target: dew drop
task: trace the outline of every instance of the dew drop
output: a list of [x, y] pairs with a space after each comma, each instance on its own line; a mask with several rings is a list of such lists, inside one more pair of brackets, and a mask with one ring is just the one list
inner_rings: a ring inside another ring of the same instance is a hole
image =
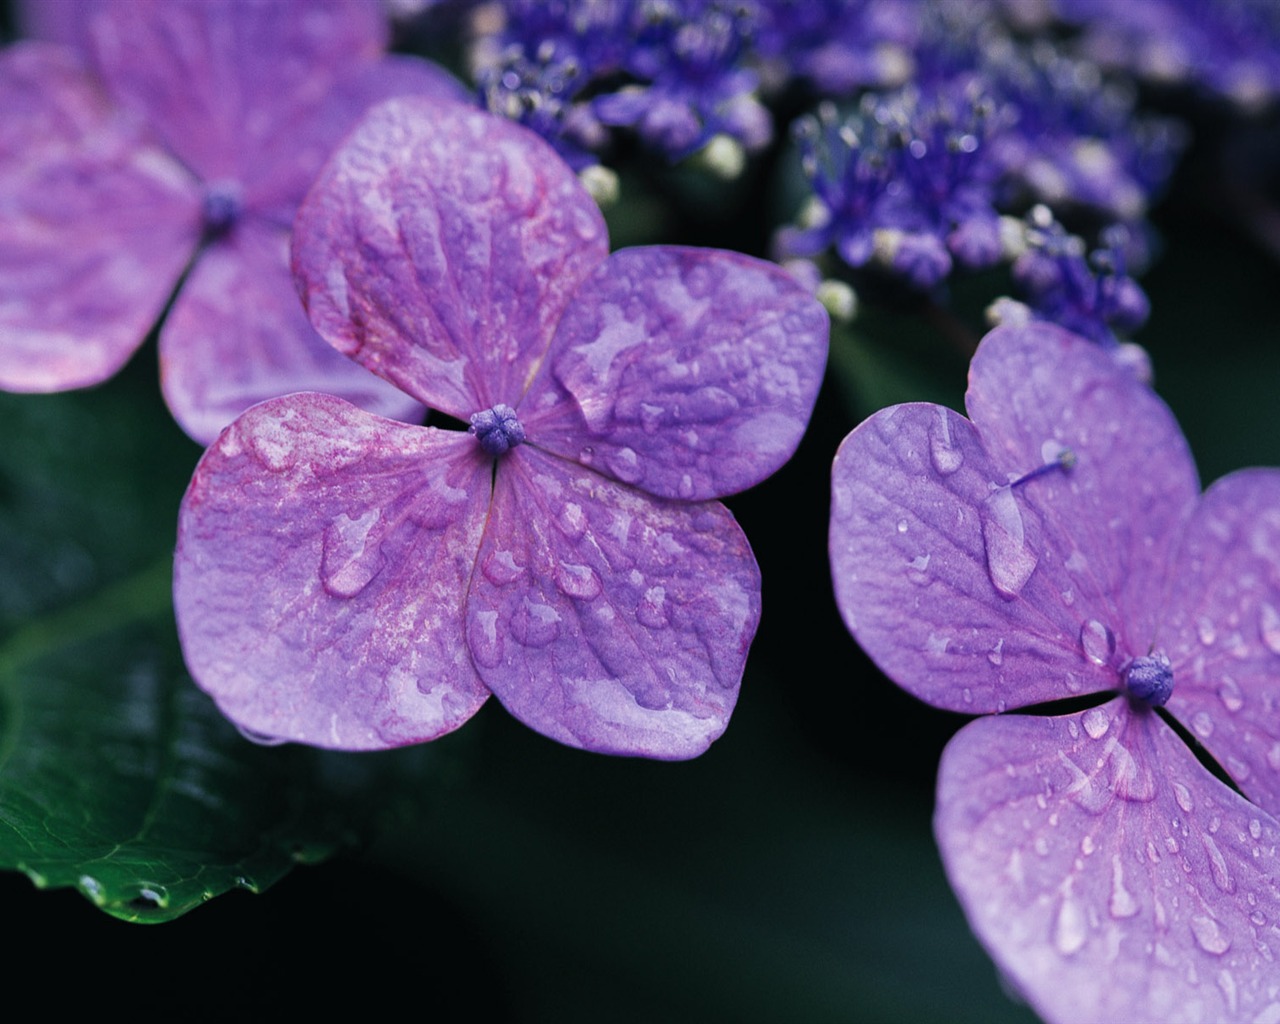
[[1231, 713], [1239, 711], [1244, 703], [1243, 696], [1237, 683], [1228, 678], [1224, 678], [1218, 689], [1219, 696], [1226, 710]]
[[929, 580], [927, 569], [932, 557], [928, 553], [916, 557], [908, 563], [908, 576], [912, 582], [921, 585], [926, 584]]
[[564, 505], [561, 509], [556, 520], [557, 527], [567, 538], [576, 540], [582, 536], [586, 528], [586, 520], [580, 505], [571, 502]]
[[96, 879], [89, 875], [82, 875], [78, 880], [78, 884], [81, 890], [96, 903], [101, 903], [103, 899], [102, 887], [100, 882]]
[[1231, 944], [1230, 938], [1224, 931], [1217, 920], [1207, 916], [1196, 916], [1191, 919], [1190, 926], [1196, 941], [1202, 950], [1213, 955], [1221, 955], [1227, 951]]
[[497, 619], [497, 611], [478, 611], [473, 614], [468, 631], [468, 646], [475, 660], [485, 667], [493, 668], [501, 664], [503, 653], [503, 644], [496, 627]]
[[1262, 832], [1260, 820], [1255, 818], [1250, 821], [1248, 826], [1250, 835], [1253, 839], [1257, 840], [1261, 838]]
[[1196, 627], [1198, 636], [1202, 645], [1207, 646], [1213, 645], [1216, 640], [1216, 631], [1212, 620], [1205, 616], [1201, 616], [1197, 618]]
[[1082, 625], [1080, 633], [1080, 643], [1086, 658], [1095, 665], [1104, 665], [1109, 663], [1115, 652], [1117, 639], [1111, 629], [1096, 619], [1090, 619]]
[[1118, 853], [1112, 856], [1112, 888], [1108, 906], [1111, 916], [1118, 919], [1133, 917], [1138, 911], [1138, 904], [1131, 893], [1124, 884], [1122, 859]]
[[907, 532], [909, 527], [906, 519], [898, 521], [896, 526], [897, 532], [901, 534]]
[[1264, 602], [1260, 605], [1259, 614], [1259, 623], [1261, 636], [1264, 644], [1272, 653], [1280, 654], [1280, 614], [1273, 605]]
[[1280, 771], [1280, 740], [1272, 744], [1267, 753], [1266, 758], [1269, 765], [1274, 771]]
[[545, 647], [559, 635], [560, 616], [552, 606], [526, 599], [511, 619], [511, 631], [514, 638], [526, 647], [537, 648]]
[[1006, 485], [993, 491], [983, 503], [981, 518], [988, 574], [997, 591], [1006, 598], [1014, 598], [1020, 593], [1036, 567], [1037, 558], [1026, 545], [1024, 521], [1011, 487]]
[[951, 475], [959, 469], [963, 463], [963, 453], [954, 447], [950, 431], [949, 413], [941, 407], [937, 411], [937, 418], [930, 432], [930, 450], [932, 462], [936, 471], [943, 476]]
[[693, 481], [691, 475], [687, 474], [683, 474], [677, 486], [677, 492], [679, 497], [687, 500], [693, 497], [695, 490]]
[[1081, 851], [1084, 855], [1089, 856], [1095, 851], [1096, 847], [1092, 835], [1086, 834], [1082, 839], [1080, 845]]
[[482, 570], [484, 576], [496, 586], [506, 586], [514, 581], [524, 574], [525, 568], [517, 563], [512, 552], [507, 550], [498, 550], [491, 553], [485, 560]]
[[252, 730], [246, 727], [237, 725], [238, 732], [247, 740], [257, 745], [269, 747], [281, 745], [289, 741], [287, 739], [270, 735]]
[[1191, 718], [1190, 724], [1195, 732], [1202, 738], [1207, 738], [1212, 735], [1214, 728], [1212, 717], [1206, 712], [1202, 710], [1196, 712]]
[[1217, 980], [1218, 985], [1222, 992], [1225, 999], [1229, 1013], [1233, 1016], [1238, 1012], [1238, 995], [1236, 983], [1232, 974], [1224, 968], [1219, 974]]
[[1267, 919], [1265, 914], [1261, 910], [1256, 910], [1250, 914], [1250, 920], [1256, 927], [1262, 927], [1266, 925]]
[[1002, 647], [1003, 649], [1004, 639], [1000, 637], [995, 644], [987, 653], [987, 659], [993, 665], [999, 667], [1003, 661]]
[[1087, 711], [1082, 717], [1082, 724], [1087, 734], [1093, 739], [1099, 739], [1108, 731], [1110, 723], [1110, 716], [1101, 707], [1095, 707]]
[[1082, 906], [1072, 897], [1068, 895], [1063, 897], [1055, 920], [1053, 938], [1055, 946], [1062, 955], [1067, 956], [1074, 954], [1083, 947], [1087, 936], [1085, 915]]
[[1189, 814], [1194, 810], [1194, 804], [1190, 793], [1186, 786], [1179, 782], [1174, 782], [1173, 787], [1176, 802], [1183, 812]]
[[558, 566], [555, 572], [555, 581], [559, 590], [568, 597], [576, 599], [592, 599], [600, 594], [602, 587], [601, 581], [593, 569], [588, 566], [565, 563]]
[[376, 538], [370, 536], [381, 515], [377, 509], [372, 509], [354, 520], [344, 513], [337, 516], [326, 528], [322, 539], [321, 581], [326, 591], [338, 598], [353, 598], [366, 588], [381, 571], [386, 562]]
[[1207, 834], [1203, 834], [1202, 840], [1210, 862], [1211, 873], [1215, 883], [1219, 889], [1227, 893], [1233, 893], [1235, 889], [1235, 884], [1228, 871], [1224, 857], [1214, 840]]
[[665, 588], [661, 586], [655, 586], [647, 589], [642, 596], [637, 606], [636, 617], [641, 624], [651, 629], [658, 629], [666, 627], [669, 623], [666, 602], [666, 595]]
[[1061, 592], [1062, 599], [1065, 605], [1070, 606], [1074, 605], [1075, 597], [1073, 590], [1069, 588]]
[[607, 456], [607, 464], [610, 471], [625, 483], [635, 483], [641, 479], [643, 472], [637, 453], [629, 447], [624, 447]]
[[973, 698], [971, 689], [967, 687], [962, 690], [962, 698], [964, 703], [968, 704], [972, 703]]

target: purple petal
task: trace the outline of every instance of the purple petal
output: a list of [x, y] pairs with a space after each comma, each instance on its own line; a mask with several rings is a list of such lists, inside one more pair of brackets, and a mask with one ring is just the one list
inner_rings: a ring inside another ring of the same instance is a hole
[[247, 207], [278, 220], [281, 224], [291, 226], [298, 206], [322, 166], [335, 147], [371, 107], [389, 98], [413, 95], [465, 103], [470, 97], [460, 82], [429, 61], [392, 54], [372, 63], [361, 63], [333, 85], [312, 112], [300, 112], [298, 117], [261, 140], [246, 197]]
[[650, 247], [619, 251], [602, 264], [574, 296], [556, 333], [546, 371], [537, 379], [521, 409], [532, 442], [660, 496], [697, 500], [734, 493], [767, 478], [792, 455], [804, 432], [824, 373], [829, 323], [821, 304], [788, 273], [776, 265], [729, 252], [675, 247]]
[[972, 365], [969, 399], [978, 427], [942, 407], [912, 404], [878, 412], [846, 439], [834, 463], [830, 549], [836, 596], [847, 626], [882, 669], [907, 690], [936, 706], [971, 712], [993, 711], [1120, 686], [1118, 673], [1126, 659], [1148, 653], [1154, 638], [1166, 568], [1179, 523], [1194, 505], [1196, 481], [1185, 443], [1166, 407], [1096, 347], [1051, 327], [1001, 328], [984, 338]]
[[910, 692], [936, 706], [971, 712], [995, 711], [1115, 686], [1114, 672], [1082, 655], [1079, 639], [1081, 623], [1103, 613], [1106, 604], [1095, 594], [1082, 592], [1067, 604], [1059, 592], [1040, 587], [1044, 574], [1034, 553], [1045, 549], [1041, 516], [1008, 488], [995, 485], [1006, 478], [989, 457], [972, 423], [940, 405], [912, 404], [881, 410], [854, 430], [844, 441], [834, 461], [830, 554], [837, 603], [852, 634], [886, 674]]
[[1280, 919], [1280, 823], [1211, 777], [1174, 733], [1149, 710], [1132, 712], [1123, 698], [1081, 713], [1057, 718], [1010, 716], [977, 720], [961, 730], [945, 750], [940, 771], [935, 830], [949, 878], [977, 935], [1018, 990], [1046, 1021], [1159, 1020], [1256, 1021], [1280, 1018], [1274, 958], [1275, 922]]
[[290, 4], [267, 0], [224, 0], [218, 3], [173, 3], [168, 0], [129, 0], [104, 6], [92, 26], [93, 51], [107, 87], [122, 104], [140, 113], [172, 152], [205, 181], [235, 181], [245, 186], [254, 180], [261, 153], [272, 151], [277, 135], [305, 122], [341, 74], [358, 62], [374, 60], [382, 52], [386, 29], [378, 4], [336, 0], [308, 0], [304, 17]]
[[718, 503], [665, 503], [525, 445], [511, 451], [498, 466], [494, 501], [473, 579], [467, 612], [469, 645], [483, 680], [511, 713], [534, 729], [567, 744], [601, 752], [673, 759], [696, 756], [723, 732], [731, 712], [760, 609], [760, 574], [744, 536], [728, 511]]
[[488, 696], [472, 665], [463, 637], [463, 603], [489, 501], [491, 465], [468, 435], [406, 425], [372, 416], [331, 395], [300, 394], [262, 403], [235, 421], [202, 458], [182, 504], [175, 562], [174, 601], [184, 653], [194, 679], [242, 729], [262, 737], [348, 750], [379, 749], [432, 739], [464, 723]]
[[1245, 794], [1273, 814], [1280, 813], [1280, 471], [1258, 469], [1235, 473], [1216, 482], [1205, 494], [1190, 525], [1176, 565], [1170, 610], [1160, 640], [1167, 644], [1174, 671], [1174, 690], [1167, 707], [1212, 753]]
[[1168, 407], [1145, 385], [1120, 368], [1108, 351], [1046, 323], [996, 329], [984, 340], [973, 360], [966, 406], [989, 452], [1004, 472], [1019, 476], [1046, 462], [1046, 449], [1066, 447], [1075, 455], [1073, 469], [1045, 474], [1019, 490], [1018, 499], [1042, 515], [1045, 533], [1040, 572], [1062, 593], [1095, 595], [1108, 606], [1097, 618], [1116, 634], [1120, 651], [1131, 656], [1146, 654], [1157, 637], [1172, 560], [1183, 523], [1199, 499], [1199, 485], [1194, 463], [1181, 431]]
[[137, 128], [114, 110], [68, 49], [44, 44], [17, 44], [0, 54], [0, 232], [0, 387], [18, 391], [52, 391], [95, 384], [111, 376], [135, 351], [159, 315], [200, 237], [199, 192], [186, 171], [146, 141]]
[[376, 107], [335, 154], [301, 208], [294, 230], [293, 271], [315, 327], [333, 345], [432, 407], [464, 420], [476, 411], [501, 403], [516, 407], [573, 291], [607, 254], [607, 235], [598, 208], [570, 170], [546, 143], [513, 123], [465, 107], [417, 99], [400, 99]]
[[159, 338], [163, 389], [172, 413], [188, 434], [205, 445], [213, 441], [221, 429], [249, 407], [268, 398], [299, 391], [318, 391], [343, 397], [371, 413], [420, 424], [425, 410], [413, 399], [332, 348], [312, 330], [293, 286], [288, 267], [288, 234], [284, 231], [246, 218], [225, 237], [209, 245], [200, 256], [169, 313]]

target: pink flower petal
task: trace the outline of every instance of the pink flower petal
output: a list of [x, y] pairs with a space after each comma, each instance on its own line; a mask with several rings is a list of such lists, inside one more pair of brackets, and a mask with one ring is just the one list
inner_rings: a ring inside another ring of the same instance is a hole
[[110, 377], [136, 350], [159, 315], [200, 237], [200, 195], [188, 172], [148, 142], [138, 127], [114, 110], [68, 49], [30, 42], [0, 52], [0, 92], [5, 110], [0, 122], [0, 368], [0, 387], [17, 391], [50, 391], [92, 385]]
[[805, 431], [826, 363], [828, 321], [822, 306], [786, 272], [774, 264], [723, 251], [650, 246], [616, 252], [578, 290], [560, 322], [547, 366], [520, 409], [532, 442], [659, 496], [698, 500], [737, 492], [769, 476], [791, 456]]
[[1173, 574], [1172, 597], [1160, 636], [1173, 663], [1174, 687], [1167, 708], [1205, 745], [1245, 794], [1273, 814], [1280, 814], [1280, 470], [1256, 469], [1235, 473], [1216, 482], [1205, 494], [1190, 525]]
[[665, 503], [526, 445], [511, 451], [498, 466], [494, 501], [467, 604], [468, 643], [483, 680], [510, 711], [531, 727], [561, 742], [595, 751], [673, 759], [696, 756], [723, 732], [734, 704], [748, 648], [759, 619], [759, 573], [748, 544], [729, 512], [717, 503]]
[[301, 209], [294, 227], [293, 268], [314, 326], [329, 342], [428, 405], [461, 419], [499, 403], [517, 406], [574, 290], [607, 254], [607, 236], [598, 208], [570, 170], [545, 143], [519, 126], [463, 106], [410, 97], [376, 106], [329, 162]]
[[1274, 1020], [1280, 1013], [1277, 988], [1275, 924], [1280, 918], [1280, 823], [1208, 775], [1176, 735], [1150, 709], [1131, 711], [1123, 698], [1077, 714], [1056, 718], [1008, 716], [976, 720], [958, 733], [943, 754], [934, 827], [949, 877], [977, 935], [1016, 987], [1046, 1021]]
[[492, 466], [469, 436], [378, 419], [331, 395], [303, 394], [263, 402], [232, 423], [202, 459], [182, 504], [175, 564], [175, 607], [184, 653], [195, 680], [242, 729], [261, 736], [347, 750], [378, 749], [432, 739], [466, 722], [488, 695], [469, 658], [463, 636], [463, 601], [488, 506]]
[[247, 217], [231, 233], [208, 246], [200, 255], [166, 319], [159, 337], [163, 388], [170, 410], [189, 435], [204, 444], [212, 443], [220, 430], [253, 404], [291, 391], [318, 391], [339, 396], [374, 414], [420, 423], [426, 410], [409, 396], [330, 347], [312, 329], [294, 289], [288, 266], [288, 233]]

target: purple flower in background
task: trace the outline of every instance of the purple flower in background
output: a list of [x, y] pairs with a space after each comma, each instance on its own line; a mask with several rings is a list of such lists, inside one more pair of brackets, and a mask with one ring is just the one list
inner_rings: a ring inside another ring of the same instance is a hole
[[259, 735], [345, 749], [383, 748], [435, 738], [468, 720], [491, 692], [518, 718], [549, 737], [591, 750], [677, 759], [698, 754], [726, 727], [759, 613], [759, 574], [748, 544], [729, 512], [714, 499], [757, 483], [789, 458], [803, 432], [826, 364], [827, 322], [821, 306], [780, 267], [734, 253], [674, 247], [629, 248], [611, 255], [599, 211], [571, 171], [545, 143], [518, 125], [465, 107], [401, 99], [375, 109], [330, 161], [300, 211], [294, 233], [294, 270], [313, 323], [332, 344], [433, 408], [471, 425], [468, 432], [411, 426], [372, 416], [334, 397], [303, 393], [262, 403], [229, 426], [199, 464], [180, 513], [174, 600], [185, 654], [194, 678], [242, 728]]
[[308, 325], [288, 273], [288, 238], [295, 209], [329, 151], [372, 102], [405, 92], [459, 98], [460, 85], [423, 61], [382, 55], [386, 29], [377, 3], [313, 0], [301, 11], [270, 0], [176, 3], [147, 0], [85, 0], [81, 4], [33, 5], [33, 24], [45, 40], [20, 43], [0, 54], [0, 273], [0, 387], [15, 391], [54, 391], [96, 384], [112, 376], [137, 348], [173, 298], [159, 337], [163, 392], [174, 415], [191, 437], [207, 442], [240, 411], [263, 398], [301, 389], [332, 390], [383, 414], [407, 418], [420, 416], [422, 408], [327, 347]]
[[[874, 414], [845, 440], [834, 463], [830, 551], [837, 601], [853, 635], [892, 680], [935, 707], [989, 715], [965, 725], [943, 754], [934, 827], [947, 871], [975, 931], [1016, 987], [1046, 1020], [1280, 1020], [1280, 822], [1280, 471], [1246, 470], [1223, 478], [1202, 495], [1186, 442], [1167, 407], [1097, 346], [1048, 324], [992, 331], [974, 355], [966, 404], [970, 419], [932, 404], [901, 405]], [[1238, 787], [1239, 794], [1202, 766], [1173, 726], [1188, 730]], [[998, 713], [1073, 697], [1075, 710], [1036, 709], [1042, 714]]]

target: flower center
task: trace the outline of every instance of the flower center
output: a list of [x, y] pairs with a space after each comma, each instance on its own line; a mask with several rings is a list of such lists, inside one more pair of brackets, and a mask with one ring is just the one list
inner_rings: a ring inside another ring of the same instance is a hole
[[205, 233], [211, 237], [217, 237], [226, 233], [239, 218], [243, 211], [243, 197], [241, 187], [234, 181], [218, 181], [206, 184], [202, 207], [202, 217]]
[[475, 435], [485, 453], [496, 458], [502, 455], [525, 440], [525, 431], [516, 416], [515, 410], [506, 404], [498, 403], [490, 409], [477, 412], [470, 417], [470, 425], [468, 432]]
[[1170, 661], [1162, 651], [1133, 659], [1123, 671], [1123, 678], [1129, 695], [1153, 706], [1162, 706], [1169, 700], [1173, 687], [1173, 674]]

